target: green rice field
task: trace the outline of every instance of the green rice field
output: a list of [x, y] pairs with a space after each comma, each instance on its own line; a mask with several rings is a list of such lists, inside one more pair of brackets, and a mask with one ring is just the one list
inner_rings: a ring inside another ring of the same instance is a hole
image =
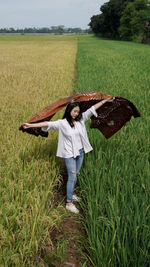
[[81, 92], [87, 90], [104, 92], [113, 96], [121, 96], [127, 98], [134, 103], [141, 113], [141, 118], [133, 119], [115, 135], [107, 141], [97, 129], [88, 129], [89, 137], [94, 150], [86, 156], [80, 178], [80, 185], [83, 198], [81, 205], [84, 215], [83, 222], [88, 238], [89, 244], [87, 250], [89, 260], [90, 259], [92, 266], [98, 267], [119, 266], [138, 266], [140, 267], [149, 266], [150, 260], [150, 169], [149, 161], [150, 159], [150, 117], [149, 113], [150, 103], [150, 46], [126, 42], [104, 40], [88, 36], [79, 38], [77, 61], [77, 75], [76, 92]]
[[[67, 248], [67, 241], [64, 236], [57, 242], [53, 243], [52, 234], [60, 230], [65, 214], [65, 199], [56, 201], [57, 190], [62, 186], [64, 162], [56, 157], [57, 135], [55, 131], [49, 132], [48, 139], [29, 135], [18, 130], [20, 124], [29, 119], [37, 112], [57, 100], [76, 92], [89, 91], [97, 91], [116, 96], [121, 96], [132, 101], [141, 113], [141, 117], [136, 119], [132, 118], [121, 130], [108, 140], [96, 129], [89, 129], [90, 122], [87, 122], [88, 135], [94, 150], [85, 156], [84, 163], [80, 173], [78, 190], [82, 200], [79, 207], [82, 211], [78, 219], [82, 224], [86, 233], [86, 238], [81, 238], [80, 251], [83, 256], [81, 267], [148, 267], [150, 263], [150, 170], [149, 162], [150, 158], [150, 111], [150, 46], [128, 42], [114, 41], [97, 38], [91, 35], [75, 36], [25, 36], [0, 36], [0, 124], [1, 128], [0, 135], [0, 180], [1, 184], [0, 191], [0, 266], [9, 267], [28, 267], [63, 266], [64, 259]], [[63, 110], [55, 116], [54, 120], [62, 117]]]

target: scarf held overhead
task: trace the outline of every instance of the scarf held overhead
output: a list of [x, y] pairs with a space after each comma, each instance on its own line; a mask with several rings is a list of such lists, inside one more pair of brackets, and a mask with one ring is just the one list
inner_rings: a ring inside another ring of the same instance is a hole
[[[130, 120], [132, 116], [136, 117], [140, 117], [140, 113], [132, 102], [129, 101], [129, 100], [119, 96], [116, 96], [112, 102], [107, 102], [102, 105], [97, 111], [98, 117], [91, 116], [91, 121], [90, 128], [95, 128], [99, 129], [104, 136], [108, 139], [112, 136], [118, 131]], [[59, 100], [55, 102], [48, 106], [44, 109], [35, 114], [30, 120], [26, 121], [26, 123], [36, 123], [45, 121], [49, 121], [58, 111], [65, 107], [68, 103], [73, 102], [79, 102], [80, 104], [81, 112], [83, 112], [98, 102], [108, 98], [112, 99], [112, 96], [98, 92], [90, 91], [78, 93]], [[19, 129], [20, 130], [36, 136], [48, 137], [48, 133], [41, 130], [41, 128], [32, 128], [24, 129], [22, 124]]]

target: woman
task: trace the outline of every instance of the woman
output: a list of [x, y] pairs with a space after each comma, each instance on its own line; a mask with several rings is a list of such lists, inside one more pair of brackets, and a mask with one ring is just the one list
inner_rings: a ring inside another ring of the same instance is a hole
[[110, 102], [114, 99], [106, 99], [97, 103], [87, 110], [81, 114], [80, 107], [78, 102], [69, 103], [66, 108], [63, 118], [59, 120], [55, 121], [35, 123], [29, 124], [31, 123], [24, 123], [23, 126], [25, 129], [29, 128], [38, 127], [42, 127], [42, 131], [47, 131], [52, 129], [60, 131], [59, 132], [58, 144], [56, 156], [64, 158], [67, 170], [68, 175], [67, 188], [67, 198], [66, 209], [70, 211], [75, 213], [79, 213], [79, 211], [73, 203], [73, 201], [79, 201], [79, 198], [75, 195], [73, 195], [74, 190], [79, 172], [83, 162], [84, 154], [89, 152], [93, 149], [89, 142], [85, 126], [85, 122], [93, 115], [97, 117], [96, 110], [100, 107], [106, 102]]

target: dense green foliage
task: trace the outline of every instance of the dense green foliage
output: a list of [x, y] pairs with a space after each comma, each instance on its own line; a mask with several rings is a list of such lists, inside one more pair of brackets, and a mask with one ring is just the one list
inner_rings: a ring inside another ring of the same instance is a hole
[[102, 13], [102, 14], [95, 16], [94, 15], [91, 19], [90, 25], [94, 33], [101, 33], [103, 36], [116, 38], [117, 36], [118, 38], [118, 28], [120, 24], [120, 19], [123, 11], [128, 2], [132, 2], [134, 0], [110, 0], [110, 1], [105, 3], [101, 6], [100, 10]]
[[119, 34], [120, 32], [120, 38], [126, 40], [137, 40], [138, 36], [140, 39], [140, 41], [144, 41], [144, 39], [146, 39], [148, 29], [146, 26], [146, 22], [148, 19], [148, 15], [150, 15], [150, 10], [147, 4], [148, 4], [148, 1], [146, 0], [136, 0], [132, 3], [129, 3], [126, 7], [121, 18], [120, 23]]
[[148, 4], [150, 0], [111, 0], [100, 7], [101, 14], [94, 16], [91, 18], [91, 22], [89, 24], [95, 34], [101, 34], [101, 36], [108, 37], [115, 39], [119, 39], [128, 40], [137, 39], [140, 34], [147, 36], [147, 32], [146, 21], [148, 21], [150, 17], [150, 9]]
[[150, 214], [149, 210], [150, 206], [150, 181], [149, 179], [150, 167], [149, 163], [150, 159], [149, 151], [150, 143], [149, 131], [150, 119], [149, 113], [150, 101], [150, 92], [149, 88], [150, 80], [150, 47], [128, 42], [101, 40], [97, 37], [79, 37], [79, 45], [77, 61], [77, 79], [76, 92], [89, 90], [98, 91], [116, 96], [119, 95], [128, 99], [133, 102], [142, 114], [142, 118], [133, 119], [115, 135], [108, 140], [103, 137], [98, 130], [88, 130], [88, 134], [94, 150], [85, 156], [84, 165], [79, 178], [81, 191], [83, 199], [81, 205], [84, 215], [83, 222], [88, 238], [89, 246], [87, 249], [92, 266], [99, 267], [121, 266], [123, 267], [132, 266], [143, 267], [148, 266], [150, 260], [150, 256], [149, 252], [150, 248]]

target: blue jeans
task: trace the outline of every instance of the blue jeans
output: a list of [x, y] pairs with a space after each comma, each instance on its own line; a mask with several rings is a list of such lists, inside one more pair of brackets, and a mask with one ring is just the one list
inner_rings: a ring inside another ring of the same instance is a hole
[[77, 175], [79, 174], [80, 168], [81, 168], [84, 156], [84, 152], [83, 148], [79, 150], [80, 154], [80, 155], [75, 158], [71, 157], [72, 158], [65, 158], [65, 162], [67, 170], [68, 175], [67, 188], [67, 202], [72, 202], [72, 197], [77, 180]]

